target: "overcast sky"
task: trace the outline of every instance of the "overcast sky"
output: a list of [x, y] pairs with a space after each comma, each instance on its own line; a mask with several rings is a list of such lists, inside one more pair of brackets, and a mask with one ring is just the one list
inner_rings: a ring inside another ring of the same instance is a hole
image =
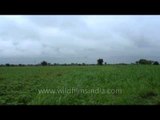
[[38, 63], [44, 60], [53, 63], [70, 63], [74, 62], [81, 63], [96, 63], [97, 58], [103, 58], [105, 62], [112, 63], [119, 63], [124, 62], [129, 63], [134, 62], [139, 59], [143, 58], [160, 61], [160, 16], [146, 16], [142, 15], [136, 16], [127, 16], [118, 15], [120, 16], [112, 15], [114, 16], [106, 15], [102, 16], [98, 15], [93, 16], [91, 15], [78, 16], [68, 15], [40, 15], [42, 16], [35, 15], [29, 16], [25, 15], [20, 16], [16, 15], [12, 16], [8, 16], [0, 15], [0, 64], [10, 63], [14, 64], [21, 63], [27, 64], [28, 63]]

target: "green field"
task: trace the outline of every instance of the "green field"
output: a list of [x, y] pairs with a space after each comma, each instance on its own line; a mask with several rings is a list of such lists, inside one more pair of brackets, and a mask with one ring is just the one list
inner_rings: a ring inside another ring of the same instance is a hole
[[28, 105], [156, 105], [160, 104], [160, 66], [148, 65], [107, 65], [105, 66], [54, 66], [22, 67], [0, 67], [0, 105], [21, 105], [23, 104]]

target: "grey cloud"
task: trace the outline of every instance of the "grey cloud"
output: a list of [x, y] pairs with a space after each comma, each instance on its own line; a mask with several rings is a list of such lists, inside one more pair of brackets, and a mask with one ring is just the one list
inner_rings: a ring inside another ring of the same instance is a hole
[[51, 62], [82, 62], [95, 63], [97, 59], [101, 57], [110, 62], [133, 62], [137, 59], [142, 57], [152, 59], [158, 59], [159, 61], [160, 43], [159, 31], [160, 25], [160, 16], [106, 16], [73, 16], [69, 15], [63, 16], [58, 15], [48, 16], [42, 16], [0, 16], [0, 63], [11, 62], [34, 63], [45, 59]]

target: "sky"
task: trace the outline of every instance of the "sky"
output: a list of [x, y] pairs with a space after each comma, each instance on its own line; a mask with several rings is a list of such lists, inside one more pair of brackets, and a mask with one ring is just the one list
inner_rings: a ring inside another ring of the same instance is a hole
[[88, 63], [92, 64], [96, 63], [98, 58], [103, 58], [104, 62], [111, 63], [133, 63], [141, 58], [153, 60], [160, 61], [160, 16], [158, 15], [104, 15], [0, 15], [0, 64], [10, 63], [15, 64], [37, 64], [44, 60], [51, 63]]

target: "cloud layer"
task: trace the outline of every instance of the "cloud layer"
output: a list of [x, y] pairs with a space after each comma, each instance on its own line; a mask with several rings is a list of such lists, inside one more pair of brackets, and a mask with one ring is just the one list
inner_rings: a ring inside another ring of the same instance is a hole
[[139, 58], [143, 58], [156, 60], [160, 61], [160, 41], [159, 33], [160, 29], [160, 16], [108, 16], [110, 15], [102, 16], [99, 15], [95, 16], [88, 15], [81, 16], [77, 15], [77, 16], [66, 15], [62, 16], [58, 15], [54, 15], [44, 16], [33, 15], [31, 16], [0, 16], [0, 63], [37, 63], [42, 60], [46, 60], [52, 63], [66, 63], [77, 62], [96, 63], [97, 58], [102, 58], [109, 63], [126, 62], [133, 62]]

